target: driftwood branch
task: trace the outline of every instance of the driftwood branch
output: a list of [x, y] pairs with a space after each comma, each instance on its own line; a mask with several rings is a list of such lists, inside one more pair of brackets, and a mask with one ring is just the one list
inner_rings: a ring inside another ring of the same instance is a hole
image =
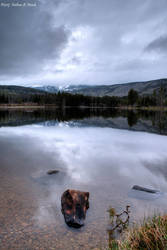
[[[129, 222], [130, 216], [129, 217], [130, 212], [129, 210], [130, 206], [126, 206], [126, 210], [119, 214], [116, 214], [114, 209], [112, 208], [109, 210], [108, 211], [110, 214], [111, 225], [113, 226], [112, 228], [108, 230], [109, 238], [109, 245], [110, 247], [113, 239], [113, 235], [116, 230], [116, 229], [120, 229], [120, 231], [121, 231], [126, 228]], [[126, 219], [124, 221], [121, 217], [124, 215], [126, 215]]]

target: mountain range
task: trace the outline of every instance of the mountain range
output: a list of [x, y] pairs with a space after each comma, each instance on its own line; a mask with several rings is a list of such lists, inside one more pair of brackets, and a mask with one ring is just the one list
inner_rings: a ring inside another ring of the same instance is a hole
[[43, 94], [47, 92], [50, 93], [67, 92], [73, 94], [81, 94], [91, 96], [117, 96], [121, 97], [123, 96], [127, 96], [130, 89], [134, 89], [134, 90], [138, 91], [139, 95], [148, 95], [152, 94], [154, 90], [158, 90], [161, 86], [165, 87], [167, 90], [167, 79], [162, 79], [154, 80], [142, 82], [135, 82], [119, 84], [109, 85], [69, 85], [62, 87], [47, 85], [36, 87], [31, 86], [31, 87], [16, 86], [10, 85], [0, 85], [0, 89], [3, 93], [15, 95], [16, 94], [22, 95], [31, 94]]
[[123, 96], [127, 96], [130, 89], [133, 89], [137, 91], [141, 95], [147, 95], [152, 94], [154, 90], [158, 90], [159, 89], [161, 85], [166, 88], [167, 88], [167, 79], [157, 79], [159, 80], [154, 80], [142, 82], [135, 82], [119, 84], [109, 85], [93, 85], [95, 86], [87, 85], [70, 85], [63, 87], [50, 86], [46, 86], [36, 87], [37, 90], [44, 91], [51, 93], [57, 93], [58, 91], [63, 92], [61, 91], [68, 92], [74, 94], [80, 94], [92, 96], [118, 96], [122, 97]]

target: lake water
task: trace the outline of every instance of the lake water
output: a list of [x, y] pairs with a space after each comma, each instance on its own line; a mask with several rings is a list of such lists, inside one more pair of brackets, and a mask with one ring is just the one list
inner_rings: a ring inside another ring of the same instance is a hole
[[[163, 213], [167, 211], [167, 133], [167, 114], [163, 112], [146, 112], [122, 111], [106, 109], [101, 110], [81, 109], [47, 110], [0, 110], [0, 249], [65, 249], [94, 249], [109, 245], [107, 229], [109, 225], [108, 209], [111, 205], [118, 212], [123, 211], [127, 205], [130, 205], [130, 225], [137, 221], [141, 221], [144, 217], [157, 213]], [[90, 192], [90, 207], [87, 212], [85, 226], [80, 229], [72, 229], [66, 226], [61, 210], [61, 195], [67, 189], [76, 189]], [[131, 189], [133, 185], [137, 185], [160, 190], [163, 195], [155, 197], [150, 194], [132, 193]], [[59, 169], [59, 174], [51, 176], [47, 175], [47, 170]]]

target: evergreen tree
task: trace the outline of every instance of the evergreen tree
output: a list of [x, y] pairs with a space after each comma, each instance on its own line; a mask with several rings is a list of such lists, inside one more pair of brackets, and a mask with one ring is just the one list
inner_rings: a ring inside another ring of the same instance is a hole
[[138, 92], [132, 89], [130, 89], [128, 93], [128, 104], [133, 105], [136, 103], [137, 103], [138, 99]]

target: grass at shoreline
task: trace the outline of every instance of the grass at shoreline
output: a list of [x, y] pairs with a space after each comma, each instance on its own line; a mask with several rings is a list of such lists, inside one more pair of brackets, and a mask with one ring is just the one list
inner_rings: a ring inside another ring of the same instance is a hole
[[107, 250], [148, 250], [163, 250], [167, 249], [167, 215], [160, 216], [159, 214], [159, 216], [155, 216], [144, 221], [142, 225], [138, 226], [135, 227], [131, 229], [127, 229], [122, 240], [114, 240], [112, 243], [112, 247]]

